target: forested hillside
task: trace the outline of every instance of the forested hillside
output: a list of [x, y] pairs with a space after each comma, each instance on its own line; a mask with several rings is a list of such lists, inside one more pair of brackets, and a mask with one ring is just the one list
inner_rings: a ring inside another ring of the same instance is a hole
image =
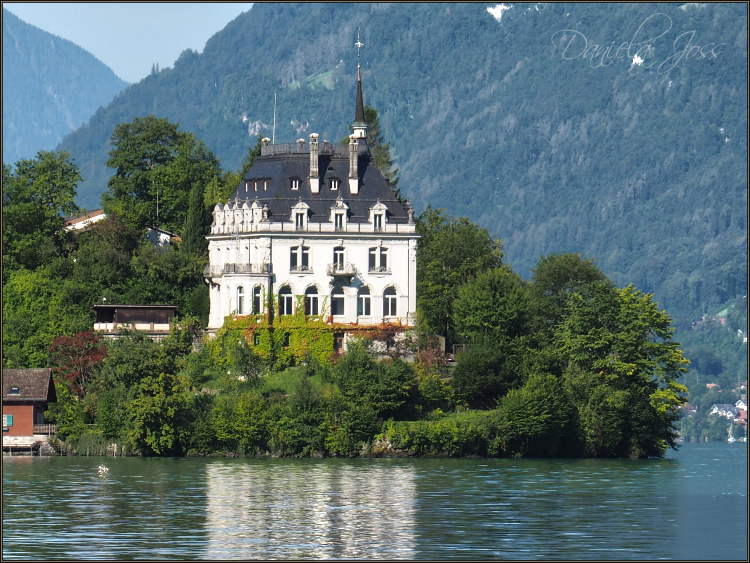
[[500, 21], [481, 4], [257, 4], [209, 40], [202, 55], [186, 50], [171, 69], [163, 69], [123, 93], [59, 145], [76, 159], [86, 182], [79, 189], [79, 204], [95, 208], [106, 185], [109, 138], [116, 125], [151, 113], [180, 123], [181, 130], [194, 132], [221, 160], [225, 169], [236, 169], [259, 133], [271, 136], [274, 93], [278, 96], [276, 140], [285, 143], [317, 131], [323, 139], [340, 140], [353, 116], [357, 28], [362, 32], [362, 73], [366, 102], [379, 110], [382, 134], [391, 144], [401, 174], [400, 189], [421, 210], [429, 203], [477, 222], [502, 238], [507, 262], [526, 278], [541, 255], [574, 251], [594, 260], [618, 285], [630, 283], [655, 294], [657, 303], [675, 317], [679, 339], [699, 366], [712, 353], [732, 375], [745, 372], [747, 350], [736, 330], [747, 331], [746, 301], [738, 301], [730, 321], [712, 335], [691, 329], [692, 320], [730, 308], [747, 293], [747, 6], [743, 4], [517, 4], [503, 12]]
[[86, 51], [75, 44], [30, 25], [3, 9], [3, 52], [2, 56], [3, 74], [3, 163], [11, 164], [22, 158], [32, 158], [39, 150], [51, 150], [69, 133], [84, 124], [99, 107], [108, 103], [129, 84], [116, 76], [112, 70]]

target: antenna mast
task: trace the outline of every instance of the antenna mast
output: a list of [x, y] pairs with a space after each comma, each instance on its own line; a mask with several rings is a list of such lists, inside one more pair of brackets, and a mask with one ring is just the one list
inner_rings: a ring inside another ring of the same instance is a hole
[[272, 140], [272, 144], [275, 144], [275, 134], [276, 114], [276, 92], [274, 95], [274, 106], [273, 121]]

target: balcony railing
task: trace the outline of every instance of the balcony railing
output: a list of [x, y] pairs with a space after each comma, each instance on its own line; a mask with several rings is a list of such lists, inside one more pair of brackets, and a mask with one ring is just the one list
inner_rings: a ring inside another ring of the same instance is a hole
[[290, 266], [290, 273], [297, 274], [312, 274], [313, 270], [312, 266], [306, 265], [299, 265], [295, 266]]
[[33, 424], [33, 435], [56, 435], [56, 424]]
[[266, 274], [271, 272], [271, 264], [243, 264], [227, 263], [222, 266], [211, 265], [207, 265], [204, 270], [204, 277], [220, 277], [225, 274]]
[[368, 273], [375, 274], [389, 274], [391, 273], [391, 269], [389, 267], [385, 266], [378, 266], [376, 267], [372, 266], [374, 267], [369, 267], [368, 272]]
[[344, 263], [336, 262], [327, 265], [326, 272], [328, 276], [346, 276], [350, 277], [356, 275], [357, 271], [355, 266], [350, 263]]

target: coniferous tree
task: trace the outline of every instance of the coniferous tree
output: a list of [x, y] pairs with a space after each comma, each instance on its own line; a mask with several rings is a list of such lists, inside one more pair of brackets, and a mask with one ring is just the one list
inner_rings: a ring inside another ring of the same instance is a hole
[[239, 174], [240, 179], [244, 178], [245, 174], [249, 171], [253, 163], [255, 158], [261, 154], [261, 145], [262, 147], [261, 135], [258, 135], [257, 141], [254, 147], [250, 148], [247, 153], [242, 162]]
[[194, 184], [191, 190], [188, 210], [183, 231], [181, 250], [186, 253], [196, 255], [200, 255], [204, 253], [207, 247], [207, 242], [205, 238], [207, 225], [209, 221], [209, 215], [203, 200], [203, 190], [199, 184]]

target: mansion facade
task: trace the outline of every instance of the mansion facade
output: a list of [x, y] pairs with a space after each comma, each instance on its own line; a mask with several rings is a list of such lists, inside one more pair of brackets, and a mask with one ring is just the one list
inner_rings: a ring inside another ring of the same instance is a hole
[[417, 239], [413, 206], [399, 202], [384, 176], [374, 164], [367, 143], [360, 75], [358, 71], [355, 119], [348, 145], [319, 142], [317, 133], [291, 144], [274, 145], [268, 138], [262, 139], [261, 152], [228, 203], [215, 205], [209, 236], [209, 263], [203, 275], [210, 288], [209, 330], [219, 329], [228, 315], [264, 315], [272, 305], [274, 317], [298, 314], [303, 307], [305, 316], [331, 323], [353, 326], [371, 326], [386, 323], [405, 327], [413, 326], [416, 306], [416, 257]]

